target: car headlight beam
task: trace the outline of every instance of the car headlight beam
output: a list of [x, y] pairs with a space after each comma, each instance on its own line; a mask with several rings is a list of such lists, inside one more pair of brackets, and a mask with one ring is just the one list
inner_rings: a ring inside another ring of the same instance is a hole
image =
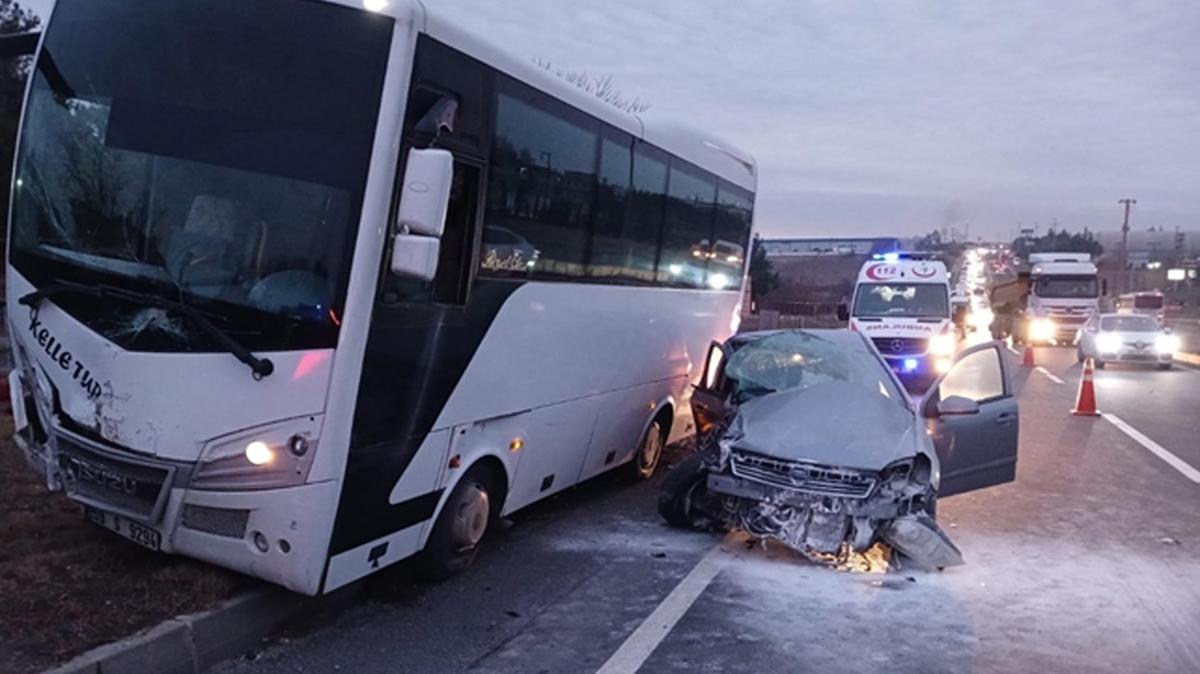
[[1173, 355], [1181, 348], [1181, 340], [1177, 335], [1161, 334], [1156, 339], [1156, 349], [1159, 354], [1169, 354]]
[[1121, 345], [1121, 340], [1119, 336], [1109, 333], [1101, 333], [1096, 338], [1096, 345], [1098, 350], [1102, 353], [1116, 353], [1119, 349]]

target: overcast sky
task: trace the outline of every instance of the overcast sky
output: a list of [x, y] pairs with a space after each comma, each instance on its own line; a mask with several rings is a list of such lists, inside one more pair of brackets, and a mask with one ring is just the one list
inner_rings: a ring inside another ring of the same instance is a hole
[[[768, 0], [736, 3], [705, 0], [425, 0], [469, 28], [521, 56], [547, 58], [560, 67], [612, 75], [624, 93], [651, 102], [649, 113], [708, 128], [752, 152], [760, 163], [759, 228], [767, 236], [916, 234], [945, 225], [971, 223], [971, 235], [1010, 236], [1019, 223], [1114, 229], [1120, 225], [1119, 197], [1137, 197], [1133, 225], [1200, 230], [1200, 2], [1097, 2], [1036, 0], [961, 2], [890, 0], [875, 2]], [[44, 0], [26, 0], [32, 8], [49, 4]]]

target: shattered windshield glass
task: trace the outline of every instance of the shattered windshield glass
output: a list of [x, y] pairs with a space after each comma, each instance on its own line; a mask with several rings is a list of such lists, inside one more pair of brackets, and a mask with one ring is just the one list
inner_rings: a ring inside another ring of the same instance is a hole
[[[37, 287], [64, 280], [86, 284], [108, 283], [194, 304], [238, 327], [258, 333], [258, 349], [331, 345], [342, 306], [369, 162], [391, 30], [385, 18], [328, 4], [302, 1], [210, 0], [204, 3], [131, 0], [60, 0], [35, 69], [24, 122], [13, 197], [12, 262]], [[107, 315], [88, 316], [88, 307], [63, 307], [100, 331]], [[313, 324], [296, 330], [295, 321]]]
[[858, 317], [908, 317], [917, 318], [926, 317], [945, 318], [949, 316], [948, 299], [946, 286], [942, 284], [914, 284], [864, 283], [859, 284], [855, 300], [853, 316]]
[[800, 331], [792, 331], [770, 335], [743, 345], [729, 359], [725, 367], [725, 376], [734, 382], [738, 402], [781, 391], [813, 388], [831, 382], [845, 382], [860, 385], [871, 392], [900, 402], [904, 397], [893, 383], [888, 373], [857, 337], [849, 336], [835, 340]]

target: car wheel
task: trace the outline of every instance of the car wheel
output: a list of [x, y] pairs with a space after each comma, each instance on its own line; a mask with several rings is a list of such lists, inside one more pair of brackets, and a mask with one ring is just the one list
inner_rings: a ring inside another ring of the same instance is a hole
[[691, 455], [672, 468], [663, 482], [658, 500], [658, 509], [660, 514], [668, 524], [675, 527], [700, 531], [711, 530], [715, 525], [715, 521], [704, 509], [708, 497], [707, 486], [708, 471], [705, 465], [703, 454], [696, 453]]
[[1157, 363], [1157, 369], [1162, 370], [1168, 370], [1172, 369], [1173, 363]]
[[1107, 364], [1103, 361], [1099, 360], [1094, 360], [1094, 365], [1095, 369], [1105, 369], [1106, 365]]
[[475, 560], [490, 524], [495, 520], [500, 504], [491, 496], [496, 493], [495, 479], [491, 471], [483, 466], [474, 466], [460, 481], [445, 503], [418, 561], [422, 575], [432, 580], [445, 580], [465, 570]]
[[640, 444], [632, 460], [628, 465], [627, 469], [629, 477], [635, 481], [642, 481], [647, 480], [653, 476], [663, 453], [664, 443], [662, 428], [660, 422], [654, 420], [650, 425], [642, 439]]

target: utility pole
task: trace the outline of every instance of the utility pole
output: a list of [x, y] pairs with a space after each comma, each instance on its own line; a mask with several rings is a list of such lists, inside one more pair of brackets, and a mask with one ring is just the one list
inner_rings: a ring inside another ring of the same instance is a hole
[[1124, 198], [1117, 202], [1124, 206], [1124, 220], [1122, 228], [1122, 241], [1121, 258], [1122, 270], [1121, 274], [1122, 292], [1126, 292], [1130, 291], [1130, 282], [1131, 274], [1129, 269], [1128, 254], [1128, 247], [1129, 219], [1131, 206], [1137, 203], [1136, 199]]

